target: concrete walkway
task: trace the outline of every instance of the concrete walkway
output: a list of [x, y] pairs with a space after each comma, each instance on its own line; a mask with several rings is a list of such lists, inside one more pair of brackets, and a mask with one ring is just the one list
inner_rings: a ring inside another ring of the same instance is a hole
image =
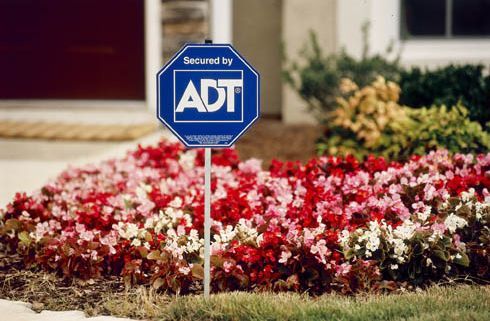
[[35, 312], [30, 308], [30, 304], [18, 301], [9, 301], [0, 299], [0, 320], [11, 321], [84, 321], [82, 320], [91, 321], [131, 321], [131, 319], [110, 317], [109, 316], [85, 317], [84, 313], [80, 311], [43, 311], [39, 313]]
[[4, 207], [12, 198], [16, 192], [25, 192], [29, 193], [38, 188], [65, 169], [69, 165], [79, 165], [103, 160], [108, 158], [124, 156], [127, 150], [136, 148], [138, 143], [147, 144], [156, 143], [162, 136], [173, 140], [168, 131], [163, 130], [131, 142], [80, 142], [50, 141], [15, 139], [0, 139], [0, 207]]
[[[13, 139], [0, 139], [0, 209], [4, 207], [12, 199], [16, 192], [25, 192], [30, 193], [39, 188], [51, 178], [53, 178], [69, 165], [77, 165], [104, 160], [104, 159], [123, 156], [128, 149], [133, 149], [139, 144], [153, 144], [163, 137], [173, 139], [167, 130], [162, 130], [146, 137], [130, 142], [84, 142], [52, 141]], [[39, 321], [43, 320], [64, 321], [73, 321], [84, 320], [103, 321], [130, 320], [110, 317], [96, 317], [86, 319], [82, 311], [69, 311], [61, 312], [45, 311], [37, 313], [30, 309], [30, 305], [22, 302], [14, 302], [0, 299], [0, 321]]]

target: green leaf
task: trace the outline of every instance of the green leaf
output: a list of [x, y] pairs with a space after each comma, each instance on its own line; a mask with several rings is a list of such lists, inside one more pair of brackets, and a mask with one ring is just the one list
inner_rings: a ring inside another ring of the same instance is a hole
[[436, 257], [446, 262], [449, 260], [449, 254], [442, 250], [434, 250], [433, 252]]
[[146, 258], [150, 260], [156, 260], [160, 259], [161, 255], [160, 251], [159, 250], [156, 250], [152, 251], [148, 254]]
[[19, 220], [15, 219], [9, 219], [5, 222], [4, 229], [7, 231], [15, 231], [19, 230], [22, 226], [22, 224]]
[[31, 242], [31, 239], [28, 232], [24, 231], [18, 233], [18, 237], [21, 243], [27, 246], [29, 246]]
[[453, 262], [464, 267], [468, 267], [470, 263], [469, 257], [464, 252], [460, 252], [458, 253], [460, 257], [458, 259], [457, 256], [458, 256], [457, 254], [453, 260]]
[[194, 264], [192, 268], [191, 267], [191, 272], [193, 277], [200, 280], [204, 279], [204, 270], [202, 265], [198, 264]]

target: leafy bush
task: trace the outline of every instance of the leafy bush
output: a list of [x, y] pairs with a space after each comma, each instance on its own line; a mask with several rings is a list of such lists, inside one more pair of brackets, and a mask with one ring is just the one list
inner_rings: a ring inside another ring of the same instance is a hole
[[488, 151], [490, 148], [490, 135], [484, 131], [479, 123], [472, 121], [468, 118], [468, 110], [459, 103], [450, 109], [445, 106], [416, 109], [406, 108], [408, 114], [413, 122], [412, 127], [407, 134], [411, 148], [405, 151], [406, 156], [410, 153], [421, 154], [437, 148], [444, 148], [453, 153], [459, 152], [466, 153]]
[[[286, 67], [283, 73], [285, 79], [299, 94], [307, 103], [310, 110], [317, 117], [322, 120], [325, 120], [325, 113], [330, 111], [336, 107], [336, 98], [339, 94], [339, 85], [342, 78], [349, 78], [359, 85], [364, 86], [369, 84], [379, 75], [383, 75], [386, 79], [398, 81], [400, 73], [400, 68], [397, 57], [391, 61], [387, 60], [381, 55], [376, 55], [370, 56], [367, 41], [369, 24], [365, 24], [363, 27], [364, 46], [362, 58], [358, 60], [351, 56], [344, 50], [337, 54], [325, 55], [319, 45], [315, 33], [310, 33], [309, 41], [306, 45], [300, 56], [304, 63], [292, 62], [286, 61]], [[391, 52], [391, 48], [386, 48], [387, 55]]]
[[[399, 56], [392, 60], [386, 58], [382, 55], [369, 55], [369, 49], [367, 41], [370, 24], [366, 23], [363, 27], [363, 52], [361, 60], [356, 59], [343, 50], [338, 53], [328, 55], [324, 54], [314, 33], [310, 33], [309, 41], [300, 55], [301, 62], [286, 60], [286, 67], [283, 73], [285, 81], [293, 87], [307, 104], [314, 116], [322, 122], [326, 122], [328, 118], [327, 113], [333, 110], [336, 106], [336, 97], [340, 95], [339, 86], [342, 78], [349, 78], [362, 87], [369, 85], [378, 76], [382, 76], [388, 80], [399, 82], [401, 89], [400, 104], [417, 108], [437, 105], [456, 106], [459, 102], [468, 108], [470, 120], [477, 121], [483, 126], [490, 122], [490, 75], [484, 76], [484, 65], [451, 65], [431, 71], [427, 70], [423, 71], [417, 67], [406, 70], [399, 65]], [[392, 53], [392, 48], [388, 46], [385, 55]]]
[[466, 108], [459, 103], [449, 110], [445, 106], [415, 109], [398, 105], [400, 89], [394, 82], [386, 81], [380, 77], [370, 85], [359, 90], [355, 84], [345, 85], [349, 81], [344, 81], [342, 88], [344, 95], [337, 99], [337, 109], [329, 113], [329, 129], [325, 136], [319, 140], [317, 147], [320, 154], [352, 154], [358, 157], [363, 157], [371, 153], [384, 156], [393, 159], [405, 159], [413, 154], [421, 155], [441, 147], [453, 153], [459, 152], [470, 153], [485, 152], [490, 149], [490, 135], [483, 130], [481, 125], [468, 119]]
[[455, 106], [460, 102], [468, 108], [470, 120], [478, 121], [483, 125], [490, 120], [490, 76], [484, 77], [483, 75], [484, 65], [466, 65], [460, 66], [450, 65], [433, 71], [423, 71], [419, 68], [414, 68], [409, 71], [402, 71], [400, 77], [400, 82], [401, 92], [400, 103], [414, 107], [437, 105]]

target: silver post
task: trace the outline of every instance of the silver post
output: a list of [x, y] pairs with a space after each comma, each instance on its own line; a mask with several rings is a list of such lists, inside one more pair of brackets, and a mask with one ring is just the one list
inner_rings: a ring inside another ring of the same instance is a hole
[[211, 216], [210, 217], [211, 209], [211, 148], [205, 148], [205, 181], [204, 210], [204, 294], [205, 298], [209, 298], [210, 290], [210, 238]]

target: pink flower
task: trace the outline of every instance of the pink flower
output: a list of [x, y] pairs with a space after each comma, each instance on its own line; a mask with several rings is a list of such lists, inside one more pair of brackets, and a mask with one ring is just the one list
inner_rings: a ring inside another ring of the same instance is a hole
[[434, 223], [432, 226], [432, 230], [437, 233], [441, 235], [443, 235], [447, 229], [444, 223]]
[[351, 270], [352, 266], [348, 263], [342, 263], [341, 265], [337, 265], [336, 268], [336, 274], [337, 276], [341, 275], [345, 275], [349, 273]]
[[238, 165], [239, 170], [247, 174], [255, 174], [262, 170], [262, 160], [252, 158], [243, 162]]

